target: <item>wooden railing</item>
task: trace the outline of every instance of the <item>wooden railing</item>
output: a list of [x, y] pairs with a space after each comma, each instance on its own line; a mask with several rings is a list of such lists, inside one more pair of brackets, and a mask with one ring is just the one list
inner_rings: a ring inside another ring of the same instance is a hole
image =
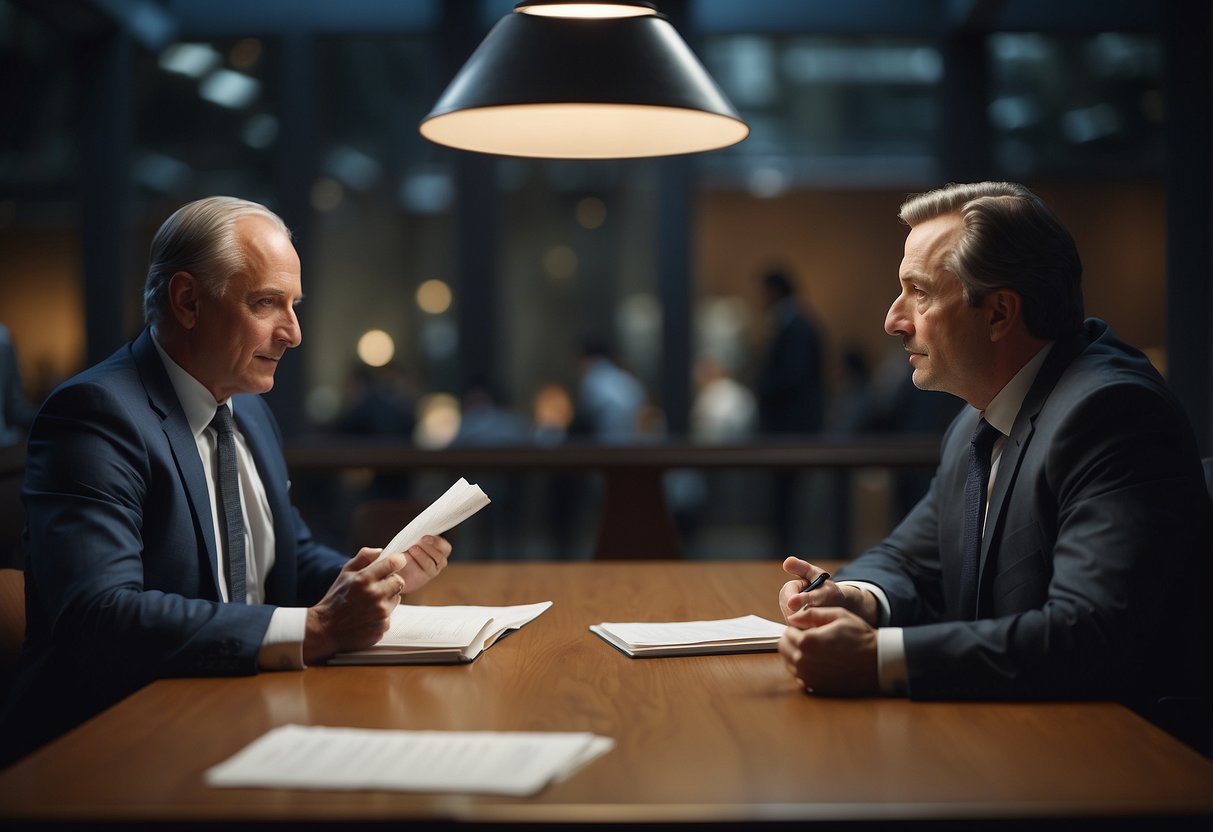
[[[391, 474], [425, 471], [476, 472], [483, 471], [575, 473], [598, 472], [604, 481], [603, 501], [594, 550], [595, 558], [667, 557], [683, 551], [661, 479], [670, 470], [747, 470], [788, 471], [829, 470], [838, 474], [833, 536], [835, 552], [851, 552], [852, 512], [845, 487], [849, 473], [859, 469], [931, 469], [937, 464], [939, 444], [937, 437], [885, 437], [834, 439], [813, 437], [797, 442], [759, 442], [743, 445], [698, 445], [687, 443], [617, 446], [590, 444], [425, 450], [396, 443], [331, 438], [293, 443], [285, 449], [288, 465], [293, 474], [336, 474], [357, 469]], [[6, 553], [18, 543], [23, 517], [18, 493], [25, 462], [24, 446], [0, 448], [0, 500], [3, 504], [1, 527]]]
[[841, 486], [851, 471], [867, 468], [894, 469], [930, 469], [938, 463], [939, 437], [888, 437], [833, 439], [815, 437], [796, 442], [761, 442], [730, 446], [676, 443], [618, 446], [595, 444], [566, 444], [554, 447], [531, 446], [426, 450], [395, 444], [338, 439], [292, 444], [286, 451], [288, 466], [296, 473], [340, 472], [358, 468], [386, 474], [441, 470], [459, 473], [489, 470], [521, 472], [598, 472], [605, 485], [594, 558], [668, 557], [682, 549], [662, 483], [662, 474], [675, 469], [800, 471], [825, 469], [839, 473], [838, 509], [834, 519], [834, 544], [839, 552], [850, 552], [852, 520], [850, 505]]

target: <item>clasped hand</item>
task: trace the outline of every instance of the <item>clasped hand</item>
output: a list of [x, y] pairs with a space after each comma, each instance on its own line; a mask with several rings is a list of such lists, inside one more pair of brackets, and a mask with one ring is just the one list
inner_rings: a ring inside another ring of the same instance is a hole
[[323, 660], [339, 652], [363, 649], [376, 643], [388, 629], [392, 612], [400, 602], [403, 592], [420, 589], [445, 568], [451, 551], [451, 544], [442, 537], [428, 535], [404, 552], [377, 559], [382, 549], [364, 547], [345, 565], [324, 597], [308, 611], [303, 650], [305, 664]]
[[830, 580], [808, 593], [803, 592], [804, 587], [824, 571], [801, 559], [790, 557], [783, 562], [784, 571], [797, 578], [784, 584], [779, 595], [780, 608], [789, 626], [780, 641], [778, 648], [790, 672], [805, 689], [813, 693], [848, 695], [875, 693], [879, 690], [877, 667], [876, 630], [865, 618], [866, 591], [852, 587], [846, 589]]

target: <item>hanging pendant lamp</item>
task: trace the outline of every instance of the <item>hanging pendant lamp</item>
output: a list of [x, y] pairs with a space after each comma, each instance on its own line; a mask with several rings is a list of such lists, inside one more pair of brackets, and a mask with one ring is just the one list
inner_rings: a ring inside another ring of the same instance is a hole
[[529, 2], [520, 3], [491, 30], [420, 124], [420, 133], [433, 142], [465, 150], [521, 157], [573, 159], [631, 158], [691, 153], [717, 149], [738, 143], [750, 130], [671, 24], [648, 2]]

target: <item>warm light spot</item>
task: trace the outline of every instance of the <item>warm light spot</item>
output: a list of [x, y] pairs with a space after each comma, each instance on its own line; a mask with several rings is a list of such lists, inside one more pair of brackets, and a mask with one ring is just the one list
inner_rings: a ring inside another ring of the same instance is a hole
[[434, 449], [446, 447], [456, 436], [460, 427], [461, 417], [458, 399], [448, 393], [435, 393], [424, 396], [419, 402], [417, 426], [414, 432], [414, 442], [419, 448]]
[[604, 19], [649, 16], [656, 15], [656, 9], [650, 4], [619, 2], [549, 3], [538, 2], [520, 4], [515, 8], [516, 12], [537, 16], [590, 19]]
[[393, 339], [385, 332], [377, 329], [368, 331], [359, 338], [357, 346], [357, 353], [361, 361], [373, 367], [381, 367], [390, 362], [394, 354], [395, 348]]
[[606, 218], [606, 208], [604, 202], [596, 197], [586, 197], [578, 201], [575, 211], [577, 221], [582, 227], [590, 230], [599, 228], [604, 222]]
[[563, 282], [571, 279], [576, 273], [578, 265], [578, 258], [573, 249], [566, 245], [555, 245], [548, 249], [543, 258], [543, 270], [550, 279], [556, 282]]
[[241, 70], [247, 70], [257, 63], [261, 56], [262, 50], [261, 40], [254, 38], [245, 38], [240, 40], [231, 47], [228, 54], [229, 60], [234, 67]]
[[452, 302], [452, 293], [450, 288], [444, 281], [437, 279], [430, 279], [425, 281], [418, 287], [415, 297], [418, 307], [423, 311], [432, 315], [442, 314], [448, 310]]

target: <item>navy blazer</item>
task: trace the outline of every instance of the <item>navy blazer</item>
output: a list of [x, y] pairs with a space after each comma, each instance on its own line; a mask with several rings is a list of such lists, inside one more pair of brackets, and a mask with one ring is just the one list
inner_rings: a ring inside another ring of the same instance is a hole
[[316, 542], [288, 498], [289, 483], [278, 427], [260, 396], [235, 396], [234, 414], [257, 466], [273, 516], [276, 560], [266, 580], [266, 605], [221, 603], [211, 506], [197, 445], [148, 330], [109, 358], [60, 386], [45, 402], [31, 431], [23, 496], [28, 521], [27, 635], [0, 736], [26, 733], [28, 745], [47, 739], [152, 680], [162, 677], [255, 674], [260, 646], [275, 605], [311, 606], [323, 596], [348, 558]]
[[1205, 692], [1209, 686], [1210, 615], [1206, 614], [1213, 552], [1209, 539], [1212, 506], [1205, 489], [1196, 442], [1187, 415], [1143, 354], [1120, 341], [1105, 323], [1090, 318], [1079, 336], [1055, 344], [1025, 399], [1002, 453], [991, 496], [982, 543], [977, 620], [959, 620], [958, 603], [968, 445], [980, 413], [965, 407], [944, 435], [939, 468], [927, 494], [886, 539], [840, 571], [838, 579], [865, 580], [879, 585], [890, 597], [892, 626], [903, 626], [910, 697], [922, 699], [1011, 699], [1100, 698], [1143, 704], [1162, 693]]

